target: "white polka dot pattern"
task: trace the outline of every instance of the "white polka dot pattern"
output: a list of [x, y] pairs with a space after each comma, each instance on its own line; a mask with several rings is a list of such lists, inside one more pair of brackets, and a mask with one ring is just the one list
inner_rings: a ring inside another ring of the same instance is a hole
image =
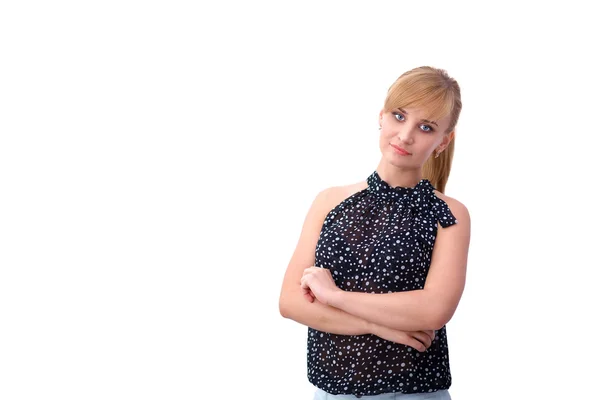
[[[383, 293], [416, 290], [424, 287], [439, 223], [443, 228], [458, 223], [445, 202], [436, 196], [430, 181], [423, 179], [414, 187], [390, 187], [375, 171], [367, 179], [368, 186], [344, 200], [329, 212], [324, 222], [316, 249], [316, 266], [330, 269], [336, 285], [346, 291], [374, 293]], [[445, 326], [438, 331], [431, 347], [422, 353], [408, 346], [385, 340], [374, 335], [337, 335], [308, 328], [307, 349], [307, 369], [309, 382], [330, 394], [373, 395], [392, 392], [411, 393], [431, 392], [450, 388], [451, 382], [446, 331]]]

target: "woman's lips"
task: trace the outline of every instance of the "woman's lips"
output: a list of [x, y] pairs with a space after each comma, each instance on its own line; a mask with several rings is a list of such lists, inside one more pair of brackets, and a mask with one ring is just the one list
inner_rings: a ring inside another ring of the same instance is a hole
[[396, 153], [402, 155], [409, 155], [412, 154], [407, 152], [407, 151], [400, 147], [392, 144], [391, 145]]

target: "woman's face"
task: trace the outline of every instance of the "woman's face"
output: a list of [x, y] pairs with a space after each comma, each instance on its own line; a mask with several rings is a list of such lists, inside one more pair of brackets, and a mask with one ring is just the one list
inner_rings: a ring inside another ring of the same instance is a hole
[[[445, 149], [455, 133], [444, 134], [449, 125], [451, 116], [449, 115], [437, 121], [427, 121], [424, 112], [419, 109], [407, 108], [405, 109], [395, 109], [390, 112], [380, 111], [379, 123], [381, 127], [380, 144], [382, 155], [388, 162], [398, 167], [420, 169], [426, 161], [436, 149], [440, 150]], [[409, 153], [404, 153], [402, 149]]]

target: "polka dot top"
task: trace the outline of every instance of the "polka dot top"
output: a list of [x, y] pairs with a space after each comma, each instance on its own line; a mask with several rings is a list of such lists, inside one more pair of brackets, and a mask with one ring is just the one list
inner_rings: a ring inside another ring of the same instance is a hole
[[[336, 285], [346, 291], [374, 293], [385, 293], [423, 289], [428, 270], [439, 223], [443, 228], [458, 223], [445, 202], [437, 197], [429, 180], [423, 179], [414, 187], [390, 187], [375, 170], [367, 179], [368, 187], [347, 198], [331, 210], [324, 221], [316, 249], [316, 266], [330, 269]], [[383, 393], [420, 393], [448, 389], [452, 383], [445, 326], [438, 330], [430, 348], [422, 353], [408, 346], [383, 339], [371, 334], [359, 335], [339, 335], [308, 328], [307, 351], [307, 369], [309, 381], [315, 386], [331, 394], [375, 395]]]

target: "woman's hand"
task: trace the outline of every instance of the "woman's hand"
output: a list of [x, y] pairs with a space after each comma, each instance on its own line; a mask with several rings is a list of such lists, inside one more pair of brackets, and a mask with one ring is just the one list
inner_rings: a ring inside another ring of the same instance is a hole
[[424, 352], [431, 346], [432, 342], [435, 338], [435, 331], [431, 330], [410, 332], [400, 331], [380, 325], [372, 324], [371, 333], [377, 336], [390, 341], [407, 345], [415, 349], [420, 352]]
[[[342, 291], [336, 285], [329, 269], [316, 267], [312, 266], [305, 269], [301, 281], [301, 286], [304, 297], [310, 302], [314, 302], [315, 298], [322, 303], [328, 305], [331, 298], [338, 291]], [[435, 331], [432, 330], [407, 332], [398, 330], [381, 325], [371, 324], [370, 333], [389, 341], [404, 344], [422, 352], [426, 351], [431, 345], [435, 337]]]
[[313, 302], [315, 298], [322, 303], [328, 305], [331, 298], [336, 292], [341, 291], [336, 285], [329, 269], [316, 267], [312, 266], [305, 269], [303, 273], [303, 277], [301, 279], [301, 286], [304, 296], [311, 302]]

